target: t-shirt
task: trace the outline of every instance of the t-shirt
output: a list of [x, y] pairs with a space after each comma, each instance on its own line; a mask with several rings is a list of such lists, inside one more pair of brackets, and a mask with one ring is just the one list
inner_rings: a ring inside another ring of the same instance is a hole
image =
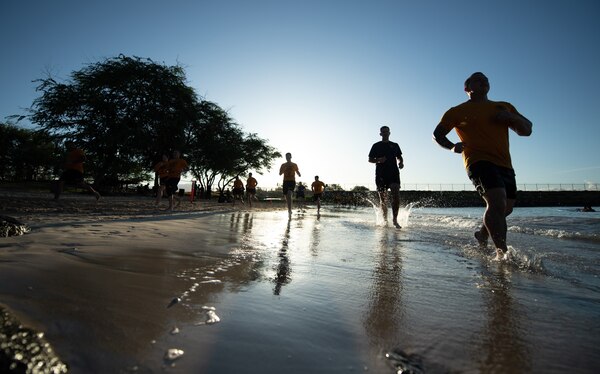
[[311, 187], [315, 194], [316, 193], [322, 193], [325, 185], [322, 181], [314, 181], [311, 186]]
[[292, 162], [287, 162], [283, 164], [282, 164], [280, 168], [280, 174], [283, 174], [283, 181], [295, 181], [295, 173], [299, 170], [297, 164], [296, 164]]
[[512, 169], [512, 165], [509, 147], [508, 125], [495, 122], [494, 117], [503, 110], [518, 114], [517, 110], [509, 103], [492, 101], [476, 102], [468, 101], [448, 110], [442, 117], [440, 124], [448, 131], [454, 129], [463, 145], [463, 160], [466, 168], [478, 161], [489, 161], [499, 166]]
[[74, 149], [69, 151], [66, 157], [65, 169], [71, 169], [76, 170], [83, 173], [83, 165], [85, 158], [85, 152], [81, 149]]
[[159, 176], [160, 178], [164, 178], [168, 176], [169, 175], [168, 166], [169, 162], [167, 161], [161, 161], [155, 165], [154, 169]]
[[234, 189], [242, 189], [243, 191], [244, 185], [243, 187], [243, 183], [242, 181], [238, 179], [239, 180], [235, 180], [233, 186]]
[[179, 158], [180, 159], [173, 159], [169, 160], [168, 167], [169, 172], [168, 175], [169, 178], [177, 178], [181, 176], [182, 171], [186, 169], [188, 166], [187, 162], [183, 159]]
[[249, 188], [255, 188], [257, 185], [257, 180], [253, 177], [249, 177], [247, 180], [246, 187]]
[[390, 141], [385, 142], [383, 141], [379, 141], [373, 145], [369, 153], [369, 158], [379, 158], [385, 156], [386, 160], [385, 162], [376, 164], [376, 175], [398, 175], [399, 171], [397, 162], [397, 158], [400, 158], [402, 154], [401, 150], [398, 144]]

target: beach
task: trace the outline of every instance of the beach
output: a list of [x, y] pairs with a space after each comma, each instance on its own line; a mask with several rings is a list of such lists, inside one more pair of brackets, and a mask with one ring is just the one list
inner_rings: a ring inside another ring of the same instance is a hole
[[252, 207], [201, 202], [184, 202], [176, 212], [157, 211], [150, 197], [105, 197], [96, 203], [90, 195], [66, 194], [60, 202], [52, 201], [50, 194], [9, 192], [0, 193], [1, 214], [15, 217], [32, 228], [26, 235], [0, 239], [0, 305], [15, 319], [44, 338], [68, 371], [75, 373], [233, 373], [345, 373], [349, 372], [478, 373], [596, 372], [600, 364], [600, 264], [599, 215], [580, 216], [571, 211], [517, 210], [509, 223], [509, 241], [516, 260], [508, 264], [493, 262], [491, 249], [481, 251], [471, 237], [480, 220], [482, 209], [431, 209], [408, 206], [401, 210], [402, 231], [384, 226], [374, 208], [339, 208], [326, 205], [319, 216], [311, 204], [304, 211], [295, 210], [290, 220], [281, 203], [262, 203]]

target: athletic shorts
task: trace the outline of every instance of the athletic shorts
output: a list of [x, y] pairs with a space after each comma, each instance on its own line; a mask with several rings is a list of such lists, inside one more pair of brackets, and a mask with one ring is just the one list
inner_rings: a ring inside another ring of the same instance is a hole
[[78, 185], [83, 183], [84, 182], [84, 178], [83, 173], [77, 170], [73, 169], [66, 169], [61, 175], [60, 180], [65, 182], [65, 184], [70, 185]]
[[232, 192], [233, 195], [243, 195], [244, 190], [241, 188], [234, 188]]
[[322, 197], [322, 193], [314, 193], [313, 196], [313, 201], [315, 202]]
[[400, 180], [399, 173], [395, 173], [397, 174], [384, 174], [376, 175], [376, 182], [377, 190], [381, 192], [387, 191], [389, 189], [395, 184], [400, 185]]
[[178, 188], [178, 184], [180, 180], [180, 178], [168, 178], [166, 181], [166, 193], [169, 197], [173, 195], [177, 192]]
[[295, 181], [283, 181], [283, 193], [285, 196], [288, 192], [289, 191], [294, 191], [296, 183]]
[[159, 185], [162, 186], [166, 186], [167, 184], [167, 182], [168, 178], [166, 177], [160, 177], [159, 180]]
[[248, 194], [256, 194], [256, 188], [247, 188], [246, 190]]
[[303, 192], [296, 192], [296, 198], [300, 198], [304, 199], [305, 197], [305, 193]]
[[517, 189], [516, 184], [515, 174], [513, 169], [498, 166], [488, 161], [477, 161], [468, 168], [467, 173], [469, 178], [481, 196], [485, 195], [486, 191], [493, 188], [504, 188], [508, 199], [516, 199], [516, 193]]

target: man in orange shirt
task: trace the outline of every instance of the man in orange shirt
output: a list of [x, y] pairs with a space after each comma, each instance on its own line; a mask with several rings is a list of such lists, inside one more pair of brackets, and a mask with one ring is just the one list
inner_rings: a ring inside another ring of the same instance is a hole
[[[463, 155], [463, 161], [469, 177], [487, 205], [483, 218], [484, 225], [475, 235], [481, 246], [486, 246], [489, 235], [496, 246], [496, 259], [506, 259], [508, 255], [506, 242], [507, 230], [506, 218], [512, 211], [516, 198], [517, 185], [509, 151], [509, 128], [521, 136], [529, 136], [532, 132], [532, 123], [518, 112], [509, 102], [490, 101], [487, 96], [490, 86], [487, 78], [482, 72], [476, 72], [465, 81], [464, 88], [469, 100], [447, 111], [434, 131], [433, 138], [442, 147]], [[461, 142], [453, 143], [446, 137], [454, 128]]]
[[175, 196], [178, 190], [178, 184], [181, 177], [181, 173], [188, 169], [188, 163], [184, 159], [180, 158], [181, 154], [177, 150], [173, 152], [173, 157], [169, 160], [167, 168], [168, 170], [168, 177], [166, 183], [166, 187], [167, 195], [169, 198], [169, 205], [168, 210], [172, 211], [174, 199], [177, 198], [178, 202], [176, 208], [181, 204], [181, 199]]
[[257, 200], [256, 195], [256, 191], [257, 181], [252, 175], [250, 172], [246, 183], [246, 189], [247, 197], [250, 207], [252, 206], [252, 199]]
[[315, 180], [311, 185], [311, 189], [313, 192], [313, 201], [317, 202], [318, 214], [320, 213], [321, 203], [321, 198], [324, 190], [325, 184], [321, 181], [319, 180], [319, 176], [315, 176]]
[[101, 195], [89, 185], [84, 182], [83, 165], [85, 158], [85, 154], [83, 150], [76, 147], [73, 142], [67, 141], [65, 144], [67, 150], [67, 154], [65, 164], [65, 169], [54, 187], [54, 199], [59, 199], [60, 196], [64, 189], [65, 184], [85, 188], [95, 196], [96, 200], [100, 199]]
[[244, 187], [243, 183], [239, 178], [237, 175], [233, 185], [233, 205], [235, 205], [235, 200], [238, 199], [240, 200], [243, 205], [244, 203], [243, 195], [244, 191]]
[[157, 192], [156, 201], [156, 205], [158, 205], [165, 191], [169, 173], [168, 167], [169, 163], [168, 155], [164, 154], [162, 156], [162, 160], [157, 163], [154, 167], [155, 172], [158, 174], [159, 180], [159, 184]]
[[281, 164], [279, 175], [283, 175], [283, 193], [287, 202], [288, 212], [289, 217], [291, 218], [292, 212], [292, 194], [295, 188], [295, 175], [301, 176], [297, 164], [291, 162], [292, 157], [291, 153], [286, 153], [286, 163]]

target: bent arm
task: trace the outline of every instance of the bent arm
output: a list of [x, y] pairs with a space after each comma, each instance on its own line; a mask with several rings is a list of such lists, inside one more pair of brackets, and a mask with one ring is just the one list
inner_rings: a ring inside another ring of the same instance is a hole
[[456, 153], [462, 153], [462, 143], [459, 142], [455, 144], [450, 141], [447, 136], [450, 131], [440, 123], [438, 124], [433, 133], [433, 139], [437, 144], [446, 149], [451, 150]]
[[519, 135], [522, 136], [530, 136], [532, 132], [532, 122], [518, 112], [514, 113], [509, 123], [509, 127]]

